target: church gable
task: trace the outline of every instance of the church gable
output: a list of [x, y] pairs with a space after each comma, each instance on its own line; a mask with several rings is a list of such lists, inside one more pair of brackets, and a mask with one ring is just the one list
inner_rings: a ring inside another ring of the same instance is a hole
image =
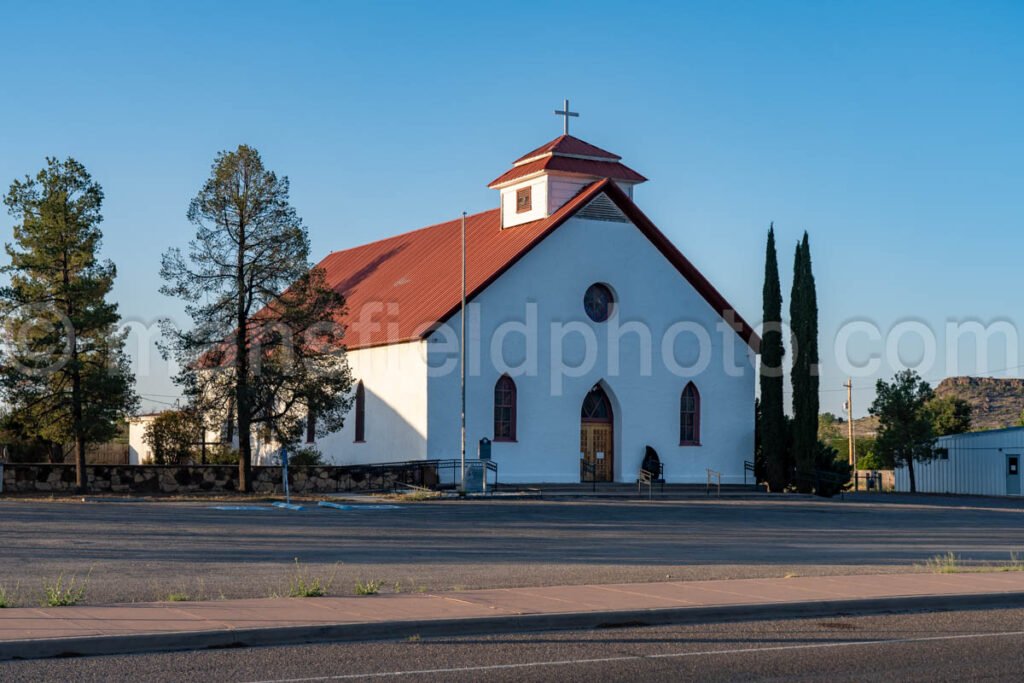
[[[490, 185], [500, 190], [502, 207], [465, 217], [467, 273], [466, 286], [469, 300], [479, 294], [569, 218], [633, 224], [756, 352], [760, 344], [757, 335], [713, 286], [632, 201], [633, 186], [646, 179], [622, 164], [618, 157], [566, 134], [517, 161], [512, 171], [539, 162], [543, 167], [523, 177], [500, 178]], [[346, 326], [345, 341], [350, 350], [420, 340], [459, 312], [462, 291], [461, 274], [462, 219], [457, 219], [347, 250], [331, 253], [319, 265], [326, 273], [328, 282], [346, 298], [347, 310], [338, 322]]]
[[[731, 325], [736, 332], [756, 353], [759, 349], [760, 339], [754, 330], [725, 298], [654, 224], [625, 193], [617, 184], [609, 179], [604, 179], [589, 186], [549, 220], [550, 225], [529, 244], [525, 249], [478, 288], [468, 291], [470, 301], [548, 235], [572, 217], [593, 220], [598, 220], [631, 224], [639, 230], [725, 322]], [[437, 322], [442, 325], [459, 311], [460, 304], [457, 300], [450, 311]], [[502, 231], [508, 233], [518, 231], [519, 227]]]

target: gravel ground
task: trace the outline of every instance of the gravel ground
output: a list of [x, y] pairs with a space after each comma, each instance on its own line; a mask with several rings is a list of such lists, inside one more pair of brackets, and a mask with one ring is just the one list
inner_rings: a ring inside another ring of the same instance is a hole
[[312, 577], [333, 578], [330, 594], [353, 593], [355, 581], [381, 580], [385, 591], [436, 591], [492, 587], [759, 577], [912, 571], [933, 555], [952, 551], [970, 560], [998, 561], [1024, 549], [1024, 519], [1020, 507], [945, 499], [814, 501], [767, 497], [747, 500], [625, 501], [437, 501], [402, 505], [397, 509], [219, 511], [197, 502], [51, 502], [0, 499], [0, 584], [21, 605], [39, 604], [44, 583], [62, 575], [88, 579], [85, 604], [161, 600], [175, 593], [194, 599], [257, 597], [286, 593], [298, 557], [301, 570]]

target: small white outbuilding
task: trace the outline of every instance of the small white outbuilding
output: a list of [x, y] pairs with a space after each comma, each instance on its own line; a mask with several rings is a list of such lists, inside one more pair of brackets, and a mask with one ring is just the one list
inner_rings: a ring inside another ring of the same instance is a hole
[[[917, 491], [923, 493], [999, 496], [1021, 496], [1021, 463], [1024, 458], [1024, 427], [1010, 428], [960, 434], [941, 437], [935, 442], [939, 457], [927, 462], [915, 462], [914, 467]], [[910, 489], [908, 469], [904, 466], [895, 469], [895, 490], [907, 493]]]
[[160, 412], [142, 414], [128, 419], [129, 429], [129, 465], [152, 464], [153, 458], [151, 448], [145, 442], [145, 434], [149, 426]]

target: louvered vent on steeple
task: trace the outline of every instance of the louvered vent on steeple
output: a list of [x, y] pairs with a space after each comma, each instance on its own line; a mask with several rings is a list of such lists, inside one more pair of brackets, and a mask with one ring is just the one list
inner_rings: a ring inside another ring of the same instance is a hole
[[613, 201], [606, 194], [601, 193], [578, 212], [577, 217], [585, 219], [625, 223], [629, 222], [627, 218]]

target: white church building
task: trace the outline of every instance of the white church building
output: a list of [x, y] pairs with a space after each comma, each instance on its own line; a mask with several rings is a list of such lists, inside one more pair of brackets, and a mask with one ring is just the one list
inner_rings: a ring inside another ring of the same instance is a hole
[[[502, 482], [534, 482], [635, 481], [648, 446], [658, 452], [667, 482], [704, 482], [707, 468], [722, 473], [723, 484], [744, 481], [744, 461], [753, 461], [755, 372], [758, 337], [722, 295], [638, 208], [633, 195], [646, 178], [623, 164], [618, 156], [566, 134], [523, 156], [488, 186], [496, 191], [497, 208], [465, 217], [467, 314], [465, 380], [467, 457], [476, 458], [478, 441], [487, 437]], [[460, 352], [462, 276], [462, 218], [328, 255], [321, 263], [330, 283], [346, 297], [345, 334], [349, 362], [357, 383], [355, 408], [341, 431], [319, 438], [311, 429], [307, 438], [330, 463], [342, 465], [460, 457]]]

